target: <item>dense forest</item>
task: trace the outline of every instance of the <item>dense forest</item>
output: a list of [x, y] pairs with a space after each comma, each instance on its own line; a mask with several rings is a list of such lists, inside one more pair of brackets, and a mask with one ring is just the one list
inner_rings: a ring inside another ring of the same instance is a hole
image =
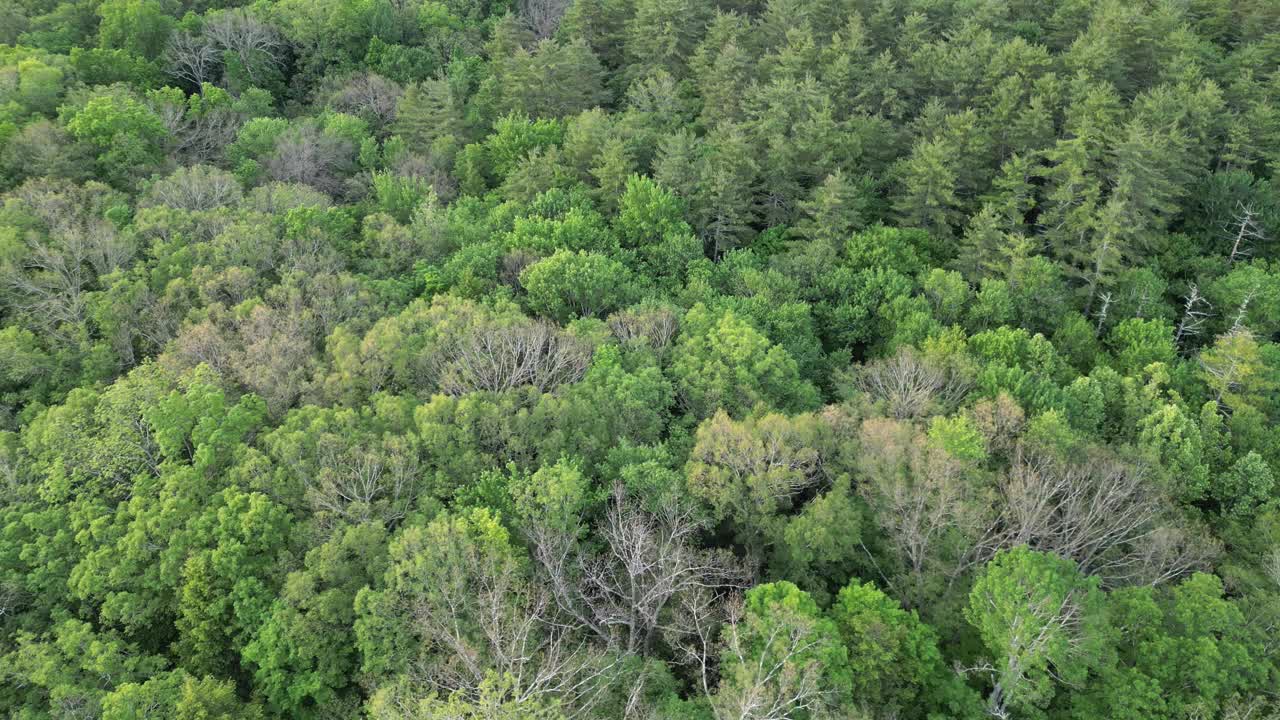
[[0, 0], [0, 715], [13, 719], [352, 720], [1263, 720], [1280, 718], [1280, 5], [1276, 0], [256, 0]]

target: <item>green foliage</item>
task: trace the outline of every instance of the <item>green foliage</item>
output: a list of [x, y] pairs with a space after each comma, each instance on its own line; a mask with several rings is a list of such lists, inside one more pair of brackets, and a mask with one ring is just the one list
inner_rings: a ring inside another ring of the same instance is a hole
[[625, 304], [635, 293], [635, 282], [622, 264], [603, 255], [581, 251], [558, 250], [552, 255], [529, 266], [520, 274], [520, 282], [527, 293], [527, 303], [534, 312], [564, 322], [575, 317], [602, 317]]
[[1102, 615], [1103, 594], [1097, 588], [1097, 579], [1082, 577], [1072, 561], [1020, 546], [998, 553], [975, 582], [964, 615], [975, 628], [992, 659], [991, 686], [986, 705], [992, 713], [1010, 708], [1032, 713], [1048, 704], [1056, 691], [1055, 682], [1080, 682], [1100, 660], [1105, 642], [1105, 620]]
[[800, 376], [796, 362], [782, 347], [770, 343], [768, 338], [730, 311], [717, 314], [698, 304], [684, 318], [683, 339], [677, 349], [677, 357], [671, 369], [681, 401], [693, 418], [706, 418], [719, 407], [734, 415], [743, 415], [759, 403], [782, 410], [803, 410], [813, 407], [818, 399], [815, 388]]
[[263, 0], [0, 0], [0, 716], [17, 718], [159, 718], [881, 719], [1265, 718], [1279, 713], [1277, 555], [1280, 551], [1280, 33], [1275, 2], [1058, 0], [1037, 3], [625, 0]]

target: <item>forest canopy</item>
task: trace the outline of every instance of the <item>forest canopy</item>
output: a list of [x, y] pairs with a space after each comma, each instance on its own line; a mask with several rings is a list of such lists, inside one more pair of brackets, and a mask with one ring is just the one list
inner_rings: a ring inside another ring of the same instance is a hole
[[1280, 4], [1272, 0], [256, 0], [0, 0], [0, 714], [18, 720], [607, 720], [1260, 720], [1280, 715]]

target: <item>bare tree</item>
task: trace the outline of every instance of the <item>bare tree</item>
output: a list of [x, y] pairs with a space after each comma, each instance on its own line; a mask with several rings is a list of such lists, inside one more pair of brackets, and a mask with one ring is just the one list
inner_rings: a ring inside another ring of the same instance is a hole
[[561, 331], [551, 323], [539, 321], [501, 325], [489, 324], [472, 329], [447, 355], [440, 385], [447, 394], [459, 395], [478, 390], [503, 391], [530, 384], [542, 391], [581, 379], [589, 365], [591, 349], [587, 344]]
[[375, 130], [382, 131], [394, 122], [399, 99], [404, 91], [399, 84], [376, 73], [362, 72], [353, 75], [346, 79], [330, 98], [330, 104], [335, 110], [368, 119]]
[[926, 578], [935, 573], [951, 579], [987, 558], [974, 550], [981, 547], [991, 533], [997, 516], [993, 489], [971, 465], [963, 462], [928, 441], [921, 432], [907, 423], [886, 419], [873, 419], [865, 421], [860, 434], [862, 450], [859, 463], [864, 481], [858, 489], [874, 510], [890, 544], [906, 571], [912, 587], [898, 590], [909, 591], [911, 602], [921, 602]]
[[1096, 317], [1095, 333], [1101, 335], [1107, 319], [1109, 310], [1112, 302], [1112, 294], [1109, 292], [1103, 292], [1098, 296], [1101, 301], [1101, 306]]
[[221, 68], [220, 51], [211, 39], [206, 37], [198, 37], [187, 31], [182, 31], [171, 34], [163, 58], [169, 74], [177, 79], [182, 80], [197, 88], [201, 88], [204, 83], [210, 83], [216, 81]]
[[238, 203], [242, 195], [238, 181], [229, 173], [211, 166], [197, 165], [180, 168], [167, 177], [152, 183], [139, 205], [144, 207], [159, 206], [194, 211], [205, 211]]
[[551, 37], [556, 32], [564, 15], [570, 4], [570, 0], [519, 0], [518, 7], [519, 16], [529, 31], [533, 34], [535, 39], [540, 41]]
[[530, 532], [534, 554], [561, 609], [610, 644], [631, 654], [649, 652], [656, 637], [681, 638], [699, 631], [696, 618], [670, 610], [682, 597], [742, 588], [750, 581], [750, 571], [726, 552], [698, 549], [698, 537], [705, 529], [705, 522], [685, 502], [664, 502], [652, 510], [643, 508], [629, 497], [621, 485], [615, 485], [611, 503], [596, 533], [603, 541], [606, 549], [599, 553], [585, 551], [572, 531], [535, 521]]
[[0, 286], [7, 290], [7, 303], [53, 337], [64, 338], [64, 327], [84, 322], [87, 310], [87, 293], [97, 278], [125, 265], [133, 255], [134, 247], [128, 238], [116, 232], [115, 227], [103, 216], [104, 188], [90, 185], [83, 188], [57, 188], [37, 180], [14, 191], [13, 199], [36, 217], [42, 226], [21, 232], [22, 252], [8, 261], [0, 262]]
[[1203, 326], [1210, 315], [1211, 304], [1200, 293], [1197, 285], [1192, 284], [1184, 304], [1184, 313], [1175, 334], [1175, 345], [1181, 347], [1183, 337], [1193, 337], [1200, 334]]
[[539, 261], [541, 257], [530, 251], [518, 248], [508, 252], [503, 256], [499, 273], [501, 282], [513, 288], [520, 288], [519, 279], [521, 273], [530, 266]]
[[285, 42], [272, 27], [260, 21], [243, 8], [235, 8], [219, 12], [208, 18], [204, 26], [204, 36], [220, 50], [234, 53], [251, 81], [256, 83], [262, 80], [260, 66], [278, 67], [283, 64], [286, 47]]
[[1000, 548], [1025, 544], [1075, 560], [1083, 573], [1100, 576], [1109, 586], [1138, 583], [1155, 584], [1174, 579], [1206, 565], [1215, 550], [1213, 544], [1192, 536], [1172, 520], [1172, 503], [1157, 490], [1143, 465], [1118, 459], [1103, 451], [1093, 449], [1066, 462], [1019, 446], [1010, 468], [998, 484], [1003, 507], [999, 524], [978, 553], [983, 561]]
[[510, 558], [483, 552], [466, 552], [464, 576], [444, 578], [410, 601], [409, 613], [425, 646], [438, 649], [416, 663], [410, 674], [415, 686], [447, 695], [456, 692], [477, 698], [489, 677], [506, 678], [508, 699], [515, 704], [557, 702], [567, 718], [588, 718], [614, 680], [617, 660], [593, 645], [571, 625], [556, 620], [555, 603], [542, 586], [528, 580]]
[[305, 477], [307, 498], [322, 517], [326, 515], [355, 524], [374, 519], [391, 526], [405, 517], [415, 497], [416, 482], [419, 475], [419, 455], [403, 436], [387, 436], [381, 443], [371, 446], [364, 443], [354, 445], [341, 437], [323, 437], [318, 443], [317, 471]]
[[1240, 202], [1228, 230], [1232, 243], [1232, 247], [1228, 260], [1230, 265], [1251, 255], [1255, 244], [1260, 244], [1267, 240], [1265, 232], [1258, 222], [1258, 215], [1252, 207]]
[[1257, 290], [1256, 286], [1250, 290], [1241, 301], [1233, 318], [1232, 324], [1228, 331], [1228, 334], [1238, 332], [1245, 329], [1245, 322], [1247, 318], [1248, 308], [1255, 297]]
[[340, 194], [344, 188], [345, 182], [344, 176], [352, 167], [354, 149], [348, 141], [326, 134], [312, 123], [304, 123], [289, 130], [280, 137], [273, 152], [267, 160], [266, 167], [272, 179], [282, 182], [307, 184], [332, 196]]
[[890, 415], [898, 419], [918, 417], [939, 409], [943, 409], [959, 401], [968, 390], [970, 383], [956, 372], [919, 355], [916, 351], [908, 347], [901, 349], [893, 356], [864, 365], [857, 374], [857, 386], [875, 400], [884, 402]]
[[608, 317], [607, 322], [615, 337], [623, 344], [636, 343], [646, 345], [659, 354], [663, 353], [671, 344], [678, 329], [679, 321], [673, 309], [659, 306], [650, 308], [635, 308], [616, 312]]

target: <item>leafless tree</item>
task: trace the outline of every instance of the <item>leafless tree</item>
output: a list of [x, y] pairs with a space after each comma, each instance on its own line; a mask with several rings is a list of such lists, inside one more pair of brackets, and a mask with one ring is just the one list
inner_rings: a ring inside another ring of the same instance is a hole
[[397, 83], [375, 73], [363, 72], [349, 76], [332, 95], [329, 102], [335, 110], [368, 119], [375, 130], [380, 131], [390, 126], [395, 120], [398, 101], [404, 89]]
[[1002, 507], [999, 528], [989, 536], [984, 554], [993, 554], [995, 549], [1023, 544], [1073, 559], [1084, 573], [1100, 576], [1109, 586], [1138, 583], [1155, 584], [1174, 579], [1206, 565], [1214, 550], [1212, 543], [1193, 537], [1171, 520], [1172, 505], [1157, 489], [1144, 466], [1116, 458], [1101, 450], [1091, 450], [1066, 462], [1020, 446], [999, 485]]
[[1113, 297], [1110, 292], [1103, 292], [1098, 296], [1101, 301], [1101, 306], [1097, 314], [1096, 319], [1095, 333], [1100, 336], [1105, 325], [1110, 307]]
[[0, 580], [0, 622], [16, 614], [30, 600], [30, 593], [16, 581]]
[[1233, 264], [1251, 255], [1255, 244], [1260, 244], [1267, 240], [1265, 232], [1258, 222], [1258, 215], [1253, 207], [1240, 202], [1228, 230], [1232, 243], [1232, 247], [1229, 257], [1229, 264]]
[[1228, 334], [1238, 332], [1245, 329], [1245, 322], [1247, 318], [1248, 308], [1255, 297], [1257, 289], [1252, 287], [1241, 301], [1234, 316], [1232, 324], [1228, 331]]
[[538, 41], [549, 38], [556, 32], [564, 15], [570, 4], [570, 0], [520, 0], [518, 6], [519, 15], [524, 24]]
[[530, 251], [522, 249], [515, 249], [503, 256], [500, 271], [500, 278], [503, 283], [513, 288], [520, 288], [519, 277], [524, 270], [541, 259], [538, 255]]
[[1192, 284], [1184, 304], [1184, 313], [1175, 334], [1175, 345], [1181, 347], [1183, 337], [1193, 337], [1200, 334], [1204, 324], [1210, 315], [1211, 306], [1207, 299], [1199, 292], [1197, 285]]
[[206, 20], [203, 30], [204, 36], [220, 50], [234, 53], [252, 82], [260, 81], [260, 63], [277, 68], [283, 63], [286, 46], [284, 41], [272, 27], [260, 21], [243, 8], [233, 8], [214, 14]]
[[660, 354], [670, 347], [678, 328], [678, 319], [674, 311], [669, 308], [660, 307], [630, 309], [617, 312], [608, 317], [607, 322], [615, 337], [623, 344], [636, 343], [646, 345]]
[[332, 196], [340, 194], [345, 186], [345, 175], [351, 168], [354, 150], [348, 141], [326, 134], [313, 124], [305, 123], [291, 129], [280, 137], [273, 152], [267, 160], [266, 167], [271, 178], [281, 182], [307, 184]]
[[586, 343], [563, 332], [549, 322], [531, 321], [506, 325], [488, 324], [473, 329], [448, 353], [441, 379], [441, 388], [448, 394], [459, 395], [478, 390], [503, 391], [530, 384], [542, 391], [581, 379], [589, 365], [591, 350]]
[[178, 371], [204, 363], [229, 383], [254, 392], [263, 398], [273, 415], [280, 416], [299, 399], [306, 388], [317, 365], [316, 332], [314, 317], [304, 308], [276, 308], [265, 305], [257, 305], [245, 317], [234, 317], [218, 304], [209, 318], [183, 329], [173, 343], [165, 360]]
[[944, 409], [959, 401], [968, 390], [970, 383], [958, 373], [920, 355], [912, 348], [903, 348], [891, 357], [871, 362], [863, 366], [857, 374], [857, 386], [875, 400], [884, 402], [889, 415], [898, 419], [918, 417], [939, 409]]
[[30, 178], [55, 177], [77, 183], [90, 177], [93, 168], [92, 157], [88, 149], [76, 143], [62, 127], [43, 118], [37, 118], [27, 123], [16, 133], [7, 138], [0, 152], [0, 162]]
[[238, 203], [242, 195], [238, 181], [229, 173], [211, 166], [197, 165], [180, 168], [167, 177], [153, 183], [140, 203], [142, 207], [160, 206], [193, 211], [205, 211]]
[[1003, 453], [1013, 449], [1026, 423], [1025, 412], [1010, 395], [1002, 391], [993, 399], [985, 399], [975, 403], [970, 414], [984, 438], [988, 451]]
[[64, 326], [80, 324], [86, 317], [86, 295], [95, 279], [125, 265], [133, 255], [134, 247], [129, 238], [120, 234], [102, 214], [104, 198], [102, 187], [60, 188], [38, 181], [23, 186], [13, 193], [13, 199], [39, 220], [43, 227], [29, 229], [21, 234], [22, 252], [11, 260], [0, 262], [0, 287], [7, 291], [6, 304], [30, 318], [34, 324], [54, 337], [63, 337]]
[[660, 503], [658, 508], [646, 509], [629, 497], [621, 485], [615, 486], [611, 503], [596, 533], [604, 542], [603, 552], [586, 552], [571, 531], [534, 520], [530, 534], [535, 556], [560, 609], [611, 645], [632, 654], [650, 651], [653, 641], [660, 636], [681, 637], [699, 632], [691, 617], [670, 611], [671, 606], [688, 594], [716, 593], [745, 587], [751, 577], [746, 567], [722, 551], [698, 549], [698, 537], [705, 529], [705, 523], [688, 504], [677, 501]]
[[182, 80], [197, 88], [217, 80], [221, 65], [220, 51], [211, 39], [206, 37], [198, 37], [187, 31], [182, 31], [171, 34], [163, 58], [169, 74], [177, 79]]
[[352, 523], [359, 523], [374, 519], [389, 525], [403, 519], [415, 497], [414, 492], [419, 472], [419, 458], [416, 450], [404, 437], [388, 436], [378, 445], [354, 445], [342, 438], [327, 436], [318, 441], [317, 471], [304, 479], [307, 485], [306, 496], [319, 515], [326, 515]]
[[557, 621], [554, 601], [544, 587], [530, 581], [506, 558], [494, 558], [492, 553], [468, 552], [464, 576], [443, 579], [420, 596], [409, 600], [414, 626], [425, 646], [439, 648], [417, 663], [410, 673], [415, 686], [448, 694], [458, 691], [475, 698], [489, 676], [505, 677], [513, 704], [557, 701], [567, 718], [588, 718], [614, 679], [617, 660], [592, 644], [570, 624]]

